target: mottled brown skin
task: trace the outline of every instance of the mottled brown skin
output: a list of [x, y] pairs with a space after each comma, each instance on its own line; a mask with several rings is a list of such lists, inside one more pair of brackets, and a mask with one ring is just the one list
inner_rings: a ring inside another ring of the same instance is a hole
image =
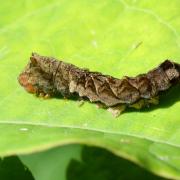
[[122, 79], [118, 79], [108, 75], [104, 75], [98, 72], [91, 72], [85, 69], [79, 68], [71, 64], [60, 61], [50, 57], [41, 56], [33, 52], [30, 61], [24, 71], [20, 74], [18, 79], [20, 84], [29, 92], [38, 94], [41, 93], [47, 94], [53, 96], [60, 94], [65, 97], [70, 97], [76, 93], [79, 97], [84, 97], [88, 98], [92, 102], [99, 102], [103, 104], [107, 107], [112, 107], [117, 106], [122, 104], [131, 105], [143, 99], [151, 99], [157, 96], [159, 92], [164, 91], [168, 89], [173, 85], [180, 82], [180, 64], [166, 60], [156, 68], [152, 70], [145, 74], [141, 74], [135, 77], [123, 77]]

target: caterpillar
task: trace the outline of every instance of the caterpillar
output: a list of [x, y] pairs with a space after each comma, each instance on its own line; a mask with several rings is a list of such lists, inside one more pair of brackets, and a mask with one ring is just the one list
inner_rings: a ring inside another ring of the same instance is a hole
[[87, 69], [80, 68], [76, 66], [69, 63], [63, 62], [51, 57], [41, 56], [36, 53], [32, 53], [30, 60], [25, 69], [19, 76], [18, 79], [20, 85], [24, 87], [27, 92], [37, 94], [41, 96], [49, 97], [60, 95], [66, 98], [69, 98], [73, 96], [84, 97], [92, 102], [99, 103], [111, 111], [115, 112], [115, 116], [117, 116], [128, 107], [133, 107], [139, 109], [150, 104], [158, 104], [158, 93], [168, 90], [172, 86], [180, 82], [180, 64], [167, 60], [162, 63], [156, 68], [144, 74], [137, 75], [136, 77], [131, 77], [125, 76], [121, 79], [116, 78], [109, 75], [104, 75], [99, 72], [92, 72]]

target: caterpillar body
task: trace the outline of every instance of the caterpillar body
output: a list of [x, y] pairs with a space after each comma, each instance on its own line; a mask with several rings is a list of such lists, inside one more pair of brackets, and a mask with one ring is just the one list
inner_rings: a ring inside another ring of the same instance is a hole
[[152, 100], [158, 96], [159, 92], [166, 91], [172, 86], [180, 82], [180, 64], [167, 60], [162, 63], [156, 68], [144, 74], [137, 75], [136, 77], [130, 77], [126, 76], [121, 79], [115, 78], [109, 75], [104, 75], [99, 72], [92, 72], [86, 69], [80, 68], [76, 66], [56, 59], [51, 57], [41, 56], [36, 53], [32, 53], [30, 60], [24, 71], [19, 75], [18, 80], [21, 85], [30, 93], [42, 94], [51, 96], [55, 96], [60, 94], [64, 97], [68, 98], [72, 96], [76, 95], [80, 97], [85, 97], [92, 102], [99, 102], [106, 107], [117, 107], [121, 105], [128, 106], [136, 107], [139, 102], [143, 102], [139, 107], [149, 104]]

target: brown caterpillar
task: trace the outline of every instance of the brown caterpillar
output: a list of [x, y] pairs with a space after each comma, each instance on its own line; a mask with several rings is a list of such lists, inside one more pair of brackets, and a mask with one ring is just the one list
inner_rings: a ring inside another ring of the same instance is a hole
[[65, 62], [56, 60], [55, 58], [49, 57], [41, 56], [33, 52], [31, 58], [30, 56], [30, 61], [23, 72], [19, 75], [18, 79], [20, 84], [29, 92], [47, 96], [55, 96], [60, 94], [64, 97], [68, 98], [75, 95], [88, 98], [92, 102], [99, 102], [106, 107], [112, 109], [116, 111], [116, 115], [120, 113], [127, 106], [138, 108], [151, 104], [157, 104], [157, 96], [160, 91], [165, 91], [171, 87], [171, 86], [180, 82], [180, 64], [166, 60], [156, 68], [152, 70], [145, 74], [141, 74], [135, 77], [128, 77], [126, 76], [121, 79], [118, 79], [108, 75], [104, 75], [98, 72], [90, 72], [89, 70], [76, 67], [76, 66]]

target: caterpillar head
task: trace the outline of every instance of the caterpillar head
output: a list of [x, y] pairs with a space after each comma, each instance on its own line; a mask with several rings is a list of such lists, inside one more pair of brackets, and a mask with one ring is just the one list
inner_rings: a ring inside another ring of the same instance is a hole
[[18, 80], [22, 87], [26, 88], [24, 89], [30, 93], [40, 94], [38, 93], [52, 94], [53, 90], [52, 79], [52, 73], [48, 73], [49, 71], [49, 67], [47, 66], [48, 62], [40, 56], [34, 53], [33, 52], [29, 62], [22, 73], [19, 75]]

